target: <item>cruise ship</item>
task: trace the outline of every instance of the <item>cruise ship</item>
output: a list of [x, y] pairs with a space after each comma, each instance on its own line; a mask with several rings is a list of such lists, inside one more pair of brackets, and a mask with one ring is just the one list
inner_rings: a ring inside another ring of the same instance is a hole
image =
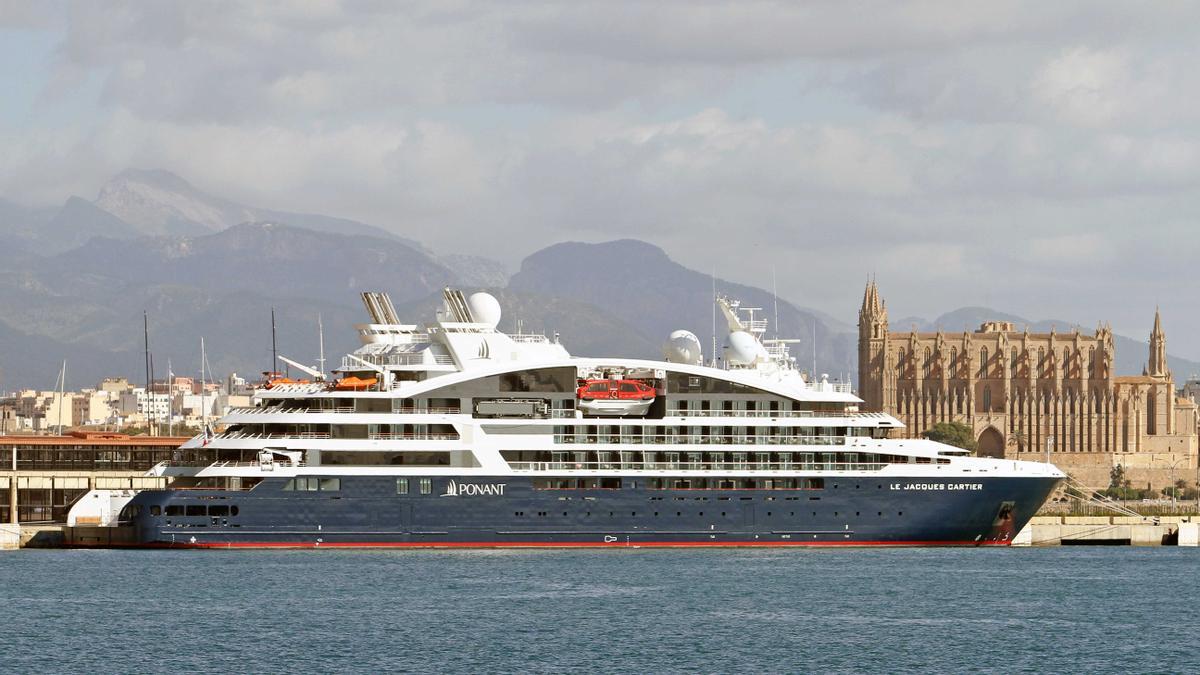
[[785, 340], [766, 338], [767, 321], [734, 300], [715, 298], [727, 329], [721, 357], [705, 361], [696, 335], [680, 330], [668, 337], [662, 360], [572, 357], [556, 335], [499, 332], [501, 308], [493, 295], [446, 289], [432, 323], [402, 323], [385, 293], [362, 293], [370, 322], [355, 326], [362, 344], [329, 375], [289, 360], [310, 375], [305, 381], [268, 374], [251, 407], [231, 410], [215, 428], [187, 442], [153, 473], [172, 478], [169, 489], [142, 491], [123, 498], [117, 520], [134, 546], [207, 548], [454, 547], [686, 547], [1008, 545], [1065, 476], [1050, 464], [982, 458], [930, 440], [889, 438], [903, 424], [886, 413], [862, 410], [849, 385], [799, 372]]

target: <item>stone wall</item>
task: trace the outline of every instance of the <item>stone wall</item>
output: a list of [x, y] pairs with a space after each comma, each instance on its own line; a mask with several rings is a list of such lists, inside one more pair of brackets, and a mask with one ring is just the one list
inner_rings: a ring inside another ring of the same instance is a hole
[[[1111, 469], [1118, 464], [1123, 465], [1125, 477], [1130, 481], [1130, 487], [1145, 489], [1147, 485], [1156, 490], [1172, 485], [1181, 479], [1193, 486], [1197, 481], [1197, 455], [1180, 453], [1071, 453], [1056, 452], [1051, 454], [1051, 462], [1080, 482], [1090, 487], [1101, 489], [1109, 486]], [[1018, 453], [1016, 458], [1024, 461], [1045, 462], [1046, 453]]]

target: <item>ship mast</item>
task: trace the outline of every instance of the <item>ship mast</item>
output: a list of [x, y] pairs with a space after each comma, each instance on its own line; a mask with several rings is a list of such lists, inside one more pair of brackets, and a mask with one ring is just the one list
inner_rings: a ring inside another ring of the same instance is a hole
[[318, 314], [319, 347], [319, 356], [318, 358], [319, 370], [323, 375], [325, 371], [325, 355], [324, 350], [323, 327], [321, 314]]

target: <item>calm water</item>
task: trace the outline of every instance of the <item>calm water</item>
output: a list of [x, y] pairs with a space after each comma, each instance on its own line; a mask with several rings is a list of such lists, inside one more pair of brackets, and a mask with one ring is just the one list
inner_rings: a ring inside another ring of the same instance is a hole
[[1115, 548], [730, 551], [725, 550], [302, 552], [21, 551], [0, 553], [0, 669], [16, 672], [253, 671], [611, 671], [615, 672], [920, 671], [1196, 672], [1200, 667], [1199, 593], [1200, 549]]

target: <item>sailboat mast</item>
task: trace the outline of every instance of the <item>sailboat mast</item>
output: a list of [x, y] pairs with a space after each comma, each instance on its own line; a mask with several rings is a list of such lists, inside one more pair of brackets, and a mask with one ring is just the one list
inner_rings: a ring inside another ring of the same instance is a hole
[[143, 311], [144, 329], [144, 358], [146, 387], [145, 385], [147, 396], [151, 388], [151, 366], [149, 350], [148, 333], [148, 316], [146, 310]]
[[200, 337], [201, 357], [201, 397], [202, 419], [202, 432], [207, 440], [207, 431], [208, 427], [207, 418], [206, 386], [205, 371], [206, 358], [205, 351], [205, 344], [204, 337]]
[[168, 376], [167, 380], [168, 408], [168, 435], [173, 437], [173, 382], [174, 376], [170, 358], [168, 358]]
[[278, 361], [276, 337], [276, 323], [274, 306], [271, 309], [271, 328], [272, 356], [271, 365], [268, 371], [272, 373], [276, 370]]
[[65, 403], [65, 380], [67, 363], [64, 359], [60, 373], [58, 409], [58, 432], [60, 436], [63, 432], [62, 417], [62, 410]]
[[152, 387], [154, 378], [154, 367], [153, 354], [149, 354], [150, 366], [150, 384], [147, 389], [147, 411], [149, 423], [150, 436], [158, 436], [156, 427], [158, 419], [157, 417], [154, 394]]

